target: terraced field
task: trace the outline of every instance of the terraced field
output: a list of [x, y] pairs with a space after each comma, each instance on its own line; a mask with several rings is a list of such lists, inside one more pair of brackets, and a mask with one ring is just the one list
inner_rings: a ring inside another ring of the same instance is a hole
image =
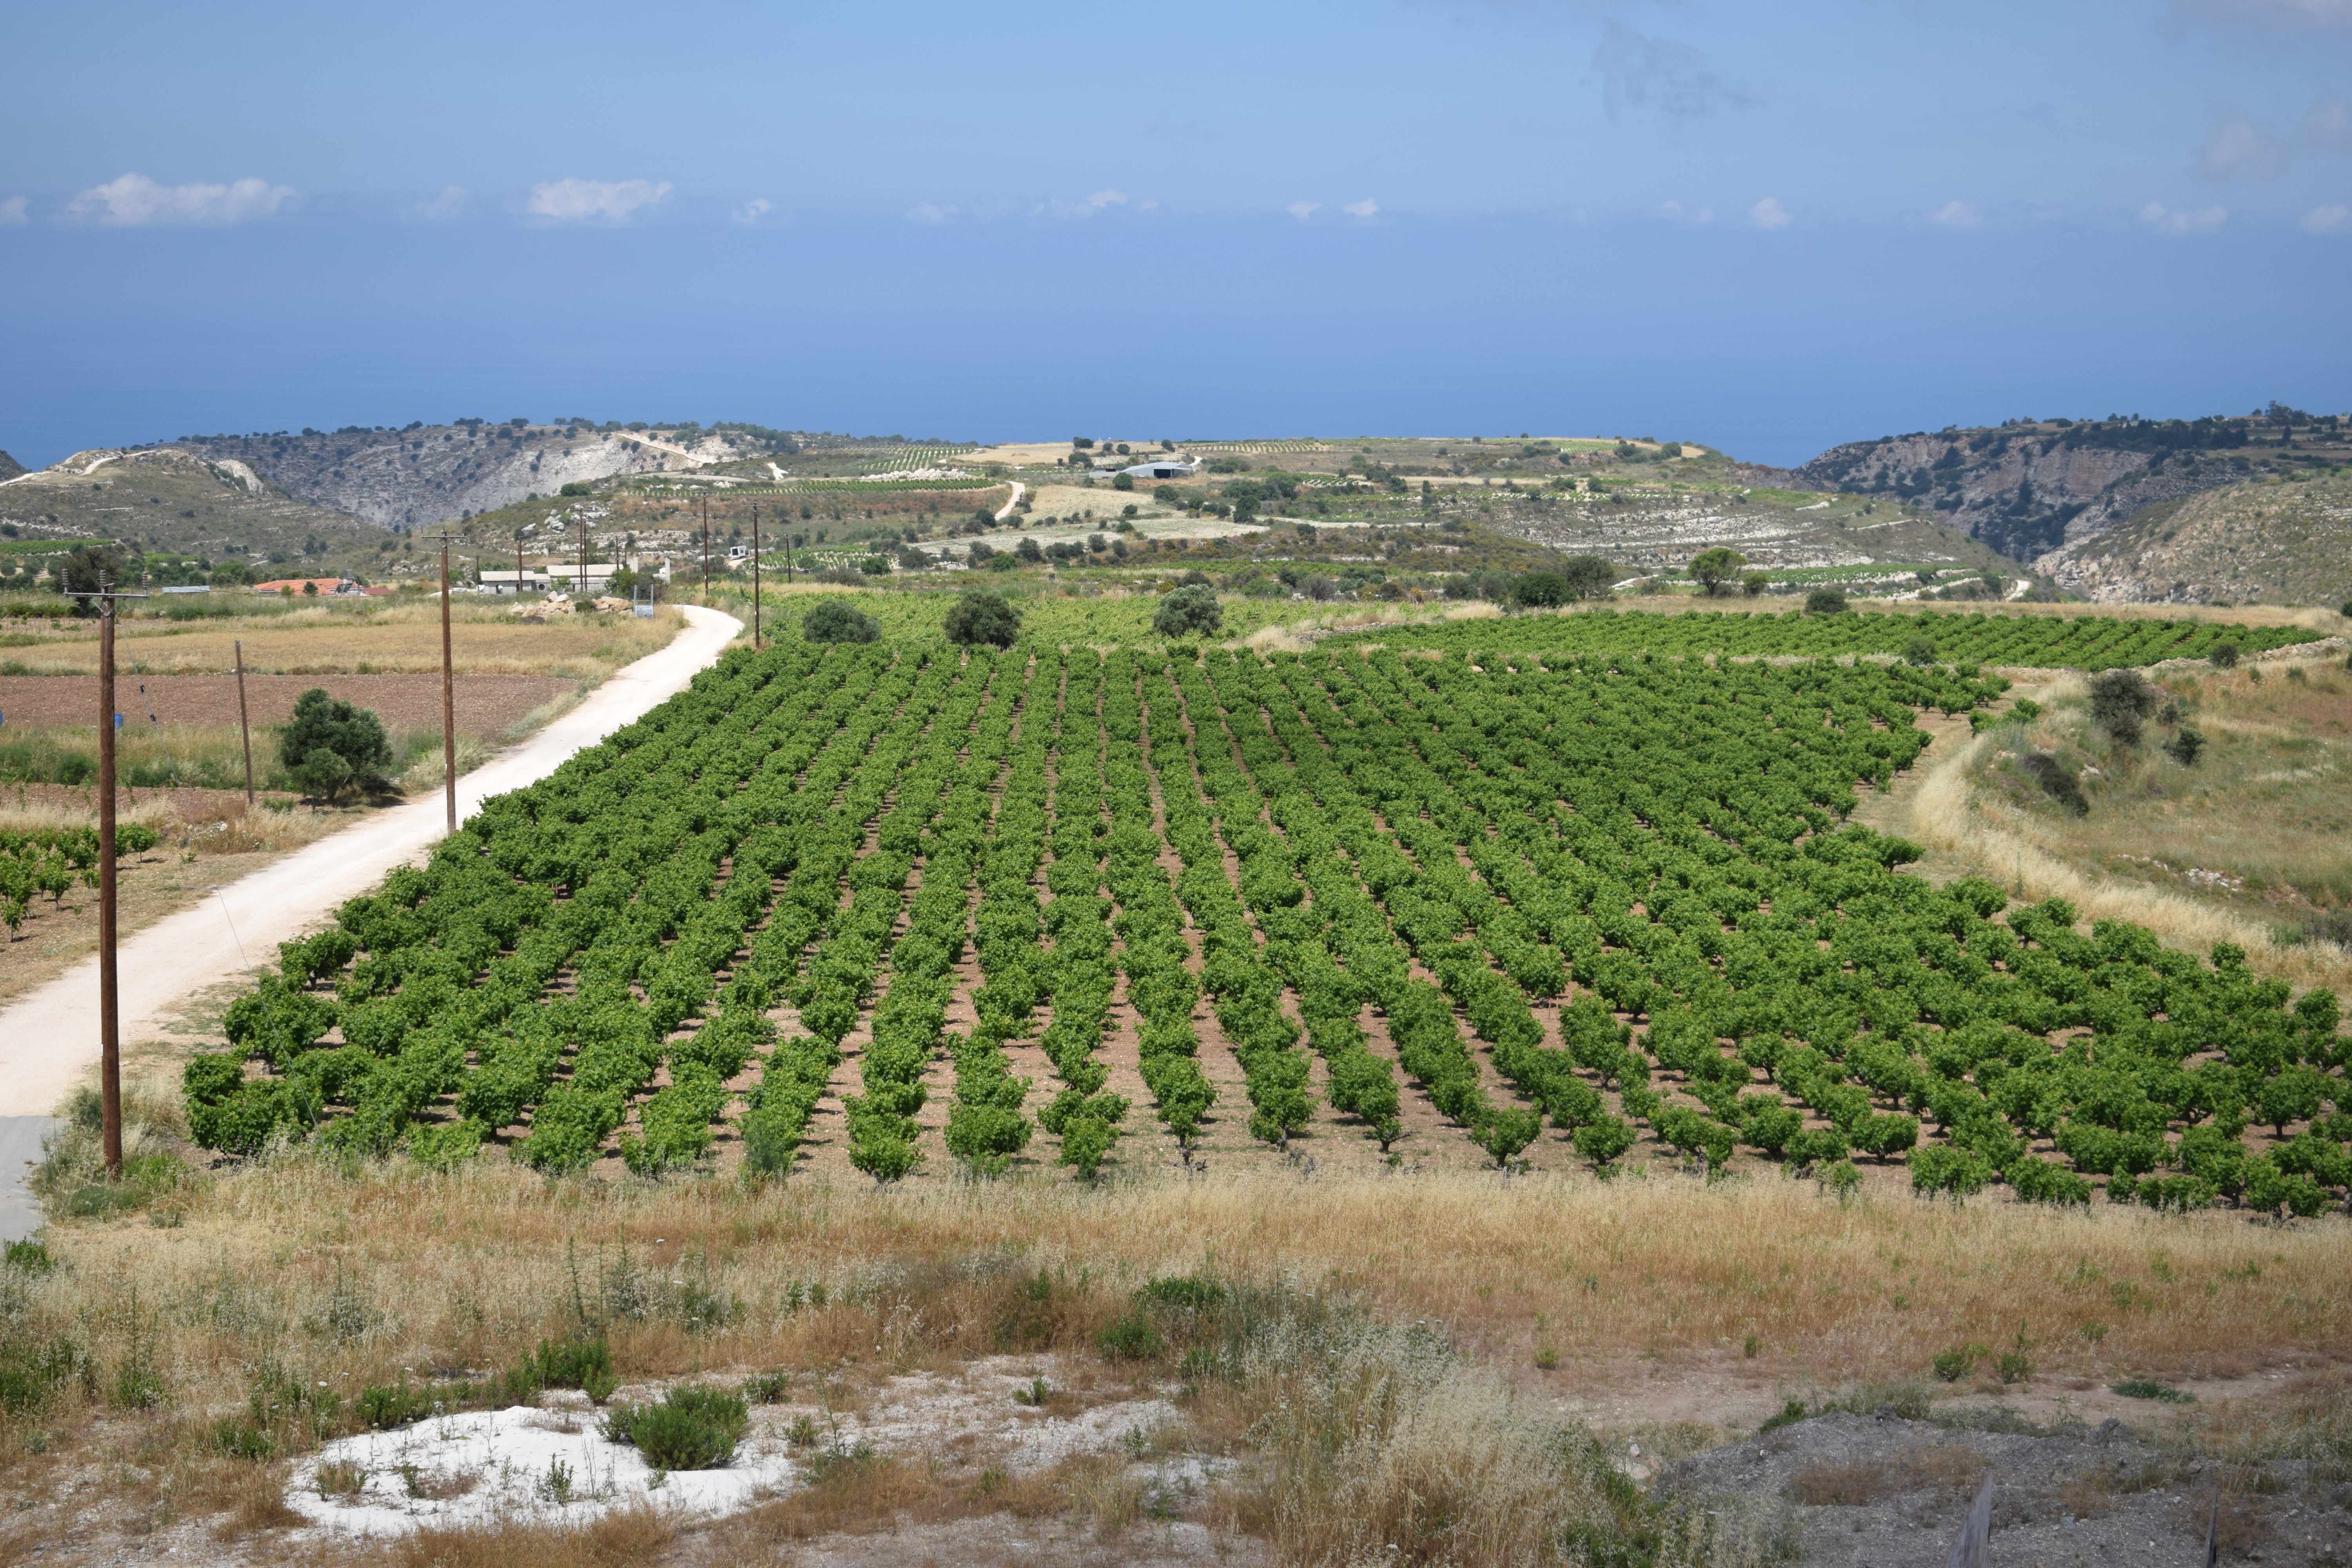
[[[2257, 977], [2226, 947], [2200, 961], [2115, 921], [2084, 933], [2062, 902], [2022, 908], [1982, 880], [1937, 887], [1902, 871], [1915, 847], [1843, 823], [1863, 784], [1882, 788], [1927, 744], [1916, 715], [1993, 706], [2007, 688], [1980, 663], [2138, 661], [2199, 649], [2227, 633], [2249, 649], [2299, 634], [2144, 621], [1586, 615], [1429, 627], [1430, 651], [1330, 647], [1305, 656], [1045, 647], [966, 650], [926, 639], [735, 652], [686, 693], [535, 786], [493, 801], [421, 871], [399, 871], [228, 1013], [232, 1047], [187, 1069], [192, 1126], [203, 1142], [240, 1154], [289, 1136], [442, 1164], [497, 1148], [552, 1174], [617, 1161], [646, 1179], [719, 1161], [773, 1180], [843, 1160], [876, 1180], [1066, 1166], [1079, 1179], [1194, 1162], [1202, 1150], [1618, 1171], [1629, 1161], [1783, 1165], [1847, 1184], [1860, 1162], [1906, 1165], [1919, 1190], [1964, 1194], [2000, 1183], [2020, 1199], [2316, 1212], [2352, 1183], [2336, 1000]], [[1710, 661], [1672, 654], [1874, 652], [1880, 630], [1934, 641], [1930, 663]]]

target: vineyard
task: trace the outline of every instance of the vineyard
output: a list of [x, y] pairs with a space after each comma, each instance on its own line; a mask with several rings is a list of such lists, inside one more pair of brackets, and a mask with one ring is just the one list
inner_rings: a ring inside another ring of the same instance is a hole
[[[17, 831], [0, 829], [0, 924], [13, 942], [37, 896], [46, 895], [57, 905], [77, 884], [95, 889], [99, 881], [100, 840], [95, 828], [75, 827]], [[116, 857], [135, 856], [153, 848], [160, 840], [154, 830], [142, 825], [124, 824], [117, 832]]]
[[1704, 611], [1668, 614], [1597, 610], [1554, 617], [1522, 616], [1505, 621], [1458, 622], [1373, 632], [1382, 642], [1466, 653], [1601, 655], [1628, 647], [1663, 654], [1718, 654], [1734, 657], [1814, 657], [1906, 653], [1915, 647], [1931, 661], [2096, 670], [2174, 658], [2206, 658], [2223, 643], [2246, 655], [2317, 639], [2319, 634], [2296, 627], [2254, 627], [2197, 620], [2135, 619], [2085, 616], [2053, 616], [1920, 612], [1913, 614]]
[[[1274, 657], [1021, 644], [1003, 653], [921, 640], [733, 652], [688, 691], [530, 788], [492, 800], [420, 870], [399, 870], [228, 1009], [229, 1051], [195, 1058], [185, 1074], [191, 1129], [210, 1148], [247, 1155], [286, 1138], [446, 1164], [495, 1147], [552, 1174], [615, 1156], [644, 1178], [738, 1160], [751, 1175], [790, 1179], [820, 1122], [878, 1183], [919, 1171], [1122, 1170], [1121, 1145], [1155, 1123], [1182, 1158], [1220, 1128], [1286, 1153], [1334, 1136], [1421, 1157], [1439, 1140], [1496, 1164], [1614, 1172], [1641, 1158], [1707, 1172], [1765, 1162], [1850, 1185], [1861, 1162], [1906, 1163], [1915, 1189], [1961, 1195], [2002, 1183], [2021, 1200], [2316, 1212], [2352, 1183], [2336, 1000], [2255, 976], [2227, 946], [2200, 961], [2116, 921], [2084, 935], [2063, 902], [2019, 907], [1996, 885], [1905, 875], [1916, 847], [1845, 823], [1860, 786], [1884, 787], [1927, 745], [1916, 714], [1985, 710], [2007, 689], [1979, 664], [2144, 662], [2234, 638], [2251, 651], [2303, 635], [2148, 620], [1582, 614], [1411, 627], [1406, 635], [1473, 658], [1351, 647]], [[1899, 652], [1913, 636], [1934, 640], [1933, 661], [1715, 663], [1662, 654]], [[1023, 1078], [1010, 1046], [1048, 1065]]]

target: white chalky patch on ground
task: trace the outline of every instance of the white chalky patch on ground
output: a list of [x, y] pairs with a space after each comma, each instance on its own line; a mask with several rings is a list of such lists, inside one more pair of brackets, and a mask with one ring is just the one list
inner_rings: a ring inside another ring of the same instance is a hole
[[[425, 1526], [463, 1526], [503, 1519], [584, 1521], [644, 1501], [695, 1516], [722, 1514], [746, 1505], [761, 1490], [788, 1484], [794, 1469], [782, 1442], [755, 1433], [739, 1447], [734, 1463], [725, 1469], [668, 1473], [659, 1479], [634, 1447], [604, 1440], [596, 1414], [520, 1406], [496, 1411], [456, 1413], [392, 1431], [362, 1434], [331, 1442], [297, 1467], [287, 1489], [287, 1504], [325, 1533], [392, 1537]], [[359, 1492], [321, 1498], [318, 1483], [322, 1467], [353, 1466], [364, 1475]], [[552, 1484], [560, 1464], [567, 1473], [567, 1488]]]
[[[984, 1358], [953, 1373], [916, 1373], [888, 1379], [859, 1415], [805, 1402], [818, 1385], [803, 1383], [790, 1402], [754, 1407], [733, 1463], [723, 1469], [669, 1473], [659, 1479], [635, 1448], [601, 1436], [602, 1413], [579, 1404], [457, 1413], [331, 1442], [295, 1468], [285, 1500], [320, 1534], [387, 1538], [427, 1526], [457, 1527], [504, 1520], [583, 1521], [641, 1502], [705, 1519], [730, 1513], [790, 1487], [798, 1476], [788, 1433], [805, 1416], [821, 1447], [867, 1447], [886, 1455], [923, 1456], [970, 1444], [1014, 1474], [1042, 1471], [1077, 1455], [1139, 1447], [1156, 1430], [1181, 1418], [1166, 1398], [1121, 1399], [1080, 1409], [1069, 1394], [1051, 1393], [1045, 1408], [1024, 1407], [1012, 1397], [1042, 1375], [1054, 1389], [1063, 1370], [1051, 1356]], [[1162, 1466], [1149, 1473], [1168, 1489], [1188, 1490], [1205, 1483], [1208, 1470]], [[354, 1467], [362, 1478], [358, 1491], [321, 1497], [320, 1471], [336, 1478], [339, 1467]], [[633, 1402], [657, 1401], [661, 1385], [623, 1389]], [[565, 1468], [568, 1492], [552, 1482], [558, 1463]]]

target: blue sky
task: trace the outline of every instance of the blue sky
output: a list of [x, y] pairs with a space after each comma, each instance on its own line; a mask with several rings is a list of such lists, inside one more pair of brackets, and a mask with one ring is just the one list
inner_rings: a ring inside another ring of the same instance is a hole
[[2271, 397], [2339, 411], [2352, 397], [2352, 0], [2114, 0], [2105, 5], [1792, 0], [1779, 5], [1434, 0], [1239, 5], [1209, 1], [1178, 8], [1080, 5], [630, 7], [79, 5], [17, 15], [0, 122], [0, 276], [8, 303], [0, 444], [24, 460], [187, 432], [507, 416], [696, 418], [962, 437], [1323, 433], [1657, 433], [1790, 462], [1841, 439], [2021, 415], [2242, 411]]

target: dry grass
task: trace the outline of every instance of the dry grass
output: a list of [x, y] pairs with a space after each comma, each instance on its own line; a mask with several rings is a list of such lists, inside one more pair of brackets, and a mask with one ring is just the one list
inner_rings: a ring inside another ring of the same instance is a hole
[[[438, 671], [441, 658], [438, 600], [326, 606], [225, 620], [125, 623], [117, 653], [126, 672], [220, 672], [234, 668], [232, 643], [241, 640], [247, 672], [300, 674]], [[465, 672], [599, 677], [665, 646], [684, 623], [677, 609], [665, 607], [649, 620], [625, 616], [577, 616], [535, 624], [516, 620], [493, 605], [476, 601], [454, 608], [453, 650], [457, 668]], [[92, 623], [67, 621], [33, 646], [11, 650], [10, 660], [32, 674], [95, 673], [99, 650]]]
[[[1772, 1179], [1706, 1188], [1670, 1177], [1596, 1184], [1462, 1174], [1303, 1182], [1278, 1175], [1139, 1183], [1095, 1191], [1048, 1181], [897, 1192], [814, 1184], [751, 1193], [719, 1180], [612, 1188], [551, 1183], [491, 1160], [446, 1178], [386, 1165], [347, 1177], [327, 1162], [301, 1156], [216, 1177], [186, 1198], [183, 1227], [72, 1226], [58, 1241], [74, 1264], [39, 1287], [44, 1308], [74, 1321], [117, 1306], [133, 1284], [166, 1315], [163, 1357], [201, 1398], [230, 1395], [242, 1333], [323, 1321], [337, 1296], [364, 1299], [366, 1332], [314, 1347], [336, 1376], [383, 1376], [403, 1366], [500, 1365], [623, 1274], [644, 1311], [614, 1324], [614, 1352], [630, 1373], [662, 1374], [720, 1366], [921, 1365], [982, 1353], [1087, 1343], [1145, 1278], [1198, 1268], [1359, 1296], [1384, 1313], [1449, 1323], [1470, 1343], [1518, 1344], [1541, 1312], [1563, 1357], [1708, 1354], [1755, 1333], [1777, 1366], [1830, 1381], [1916, 1374], [1929, 1350], [1970, 1341], [2007, 1342], [2023, 1324], [2043, 1372], [2168, 1373], [2259, 1347], [2309, 1351], [2352, 1341], [2352, 1303], [2336, 1288], [2346, 1232], [2336, 1219], [2279, 1230], [2223, 1215], [2168, 1218], [2136, 1209], [2063, 1213], [2017, 1205], [1832, 1202], [1807, 1184]], [[688, 1286], [740, 1307], [722, 1328], [690, 1322]]]
[[[602, 1322], [624, 1380], [788, 1368], [848, 1409], [877, 1395], [885, 1377], [1005, 1352], [1055, 1352], [1076, 1397], [1093, 1377], [1146, 1388], [1177, 1373], [1181, 1331], [1157, 1362], [1094, 1363], [1096, 1338], [1150, 1277], [1206, 1271], [1243, 1288], [1206, 1341], [1181, 1446], [1243, 1458], [1217, 1520], [1270, 1542], [1282, 1562], [1340, 1563], [1410, 1542], [1409, 1561], [1532, 1561], [1538, 1542], [1615, 1538], [1627, 1500], [1591, 1438], [1512, 1380], [1538, 1333], [1578, 1371], [1706, 1369], [1757, 1335], [1766, 1374], [1786, 1384], [1916, 1376], [1932, 1349], [2026, 1336], [2042, 1376], [2189, 1375], [2287, 1358], [2321, 1365], [2352, 1338], [2352, 1304], [2340, 1289], [2344, 1221], [2265, 1227], [2229, 1215], [1825, 1199], [1807, 1184], [1440, 1175], [1307, 1180], [1275, 1174], [1101, 1184], [1017, 1181], [883, 1192], [866, 1185], [552, 1183], [488, 1160], [448, 1176], [298, 1155], [203, 1178], [173, 1196], [173, 1229], [131, 1219], [52, 1226], [58, 1270], [24, 1282], [5, 1331], [71, 1337], [94, 1361], [96, 1397], [68, 1388], [42, 1419], [47, 1453], [28, 1458], [29, 1421], [0, 1415], [0, 1496], [42, 1507], [63, 1472], [137, 1458], [99, 1494], [129, 1519], [207, 1514], [241, 1541], [279, 1524], [269, 1500], [284, 1471], [215, 1454], [210, 1424], [238, 1408], [267, 1360], [349, 1399], [364, 1384], [511, 1366], [541, 1337]], [[1009, 1513], [1117, 1539], [1146, 1507], [1148, 1485], [1117, 1456], [1084, 1457], [1028, 1479], [898, 1455], [851, 1460], [685, 1545], [652, 1515], [551, 1534], [528, 1522], [421, 1536], [385, 1553], [398, 1563], [624, 1562], [710, 1546], [730, 1560], [771, 1560], [814, 1539]], [[1667, 1521], [1660, 1563], [1765, 1561], [1780, 1526], [1757, 1520]], [[106, 1409], [121, 1366], [150, 1356], [167, 1389], [157, 1411]], [[2340, 1387], [2313, 1384], [2296, 1439], [2341, 1448]], [[2249, 1426], [2242, 1443], [2278, 1447], [2280, 1431]]]
[[516, 1521], [478, 1528], [425, 1528], [376, 1552], [359, 1555], [358, 1561], [378, 1560], [392, 1568], [544, 1568], [560, 1563], [569, 1568], [636, 1568], [660, 1560], [679, 1536], [679, 1525], [674, 1517], [649, 1507], [618, 1510], [579, 1524]]
[[[2149, 927], [2169, 944], [2202, 954], [2222, 941], [2244, 947], [2255, 967], [2301, 984], [2352, 985], [2352, 954], [2328, 942], [2295, 940], [2315, 903], [2340, 903], [2352, 881], [2347, 802], [2352, 799], [2352, 682], [2324, 665], [2269, 662], [2260, 681], [2243, 668], [2232, 675], [2174, 676], [2167, 681], [2212, 742], [2193, 772], [2156, 755], [2157, 725], [2137, 756], [2120, 756], [2087, 730], [2084, 681], [2075, 676], [2021, 689], [2052, 710], [2026, 730], [2026, 744], [2097, 758], [2106, 777], [2088, 782], [2092, 813], [2077, 818], [2030, 792], [2004, 787], [1998, 759], [2017, 742], [1992, 731], [1957, 748], [1928, 769], [1895, 828], [2029, 899], [2066, 898], [2085, 920], [2117, 918]], [[2303, 681], [2285, 679], [2287, 668], [2305, 669]], [[2229, 881], [2188, 874], [2221, 872]]]

